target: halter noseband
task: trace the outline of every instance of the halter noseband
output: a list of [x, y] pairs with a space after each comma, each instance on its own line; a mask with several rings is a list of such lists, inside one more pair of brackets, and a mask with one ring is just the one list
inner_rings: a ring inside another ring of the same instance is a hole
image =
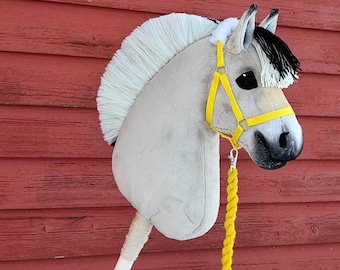
[[[231, 143], [234, 149], [238, 149], [242, 148], [237, 142], [242, 133], [245, 129], [241, 126], [241, 122], [244, 122], [247, 127], [256, 125], [281, 117], [295, 114], [291, 107], [280, 109], [256, 116], [249, 118], [245, 118], [242, 112], [239, 107], [231, 88], [228, 77], [227, 77], [223, 51], [223, 44], [221, 41], [217, 41], [217, 67], [214, 73], [207, 101], [206, 112], [206, 119], [211, 128], [216, 132], [220, 134], [221, 137], [228, 139]], [[238, 124], [232, 136], [229, 136], [224, 133], [217, 130], [213, 125], [213, 116], [218, 86], [220, 81], [230, 101], [231, 107], [238, 123]], [[218, 71], [224, 69], [223, 73]]]

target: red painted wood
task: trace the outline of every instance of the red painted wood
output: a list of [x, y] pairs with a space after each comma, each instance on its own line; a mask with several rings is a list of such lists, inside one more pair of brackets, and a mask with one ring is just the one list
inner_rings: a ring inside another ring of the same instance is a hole
[[[47, 259], [61, 256], [68, 257], [97, 256], [102, 255], [119, 254], [127, 230], [134, 213], [132, 208], [94, 208], [90, 209], [70, 209], [11, 211], [0, 211], [0, 243], [2, 247], [0, 251], [0, 257], [2, 261], [41, 259]], [[238, 211], [238, 218], [236, 222], [237, 237], [236, 242], [236, 247], [255, 247], [317, 244], [328, 243], [339, 243], [338, 222], [340, 215], [339, 211], [340, 203], [270, 204], [241, 204]], [[221, 207], [219, 217], [214, 227], [205, 235], [196, 239], [182, 242], [166, 238], [157, 231], [153, 229], [149, 241], [143, 250], [147, 252], [154, 252], [194, 250], [220, 249], [225, 235], [223, 226], [225, 210]]]
[[[89, 109], [71, 109], [36, 107], [28, 107], [0, 106], [0, 157], [68, 158], [110, 158], [112, 149], [103, 141], [99, 125], [97, 110]], [[300, 158], [303, 159], [319, 159], [323, 160], [332, 159], [339, 159], [339, 152], [334, 150], [340, 147], [338, 118], [310, 117], [299, 117], [302, 126], [304, 130], [305, 147]], [[221, 140], [221, 152], [222, 158], [226, 158], [229, 153], [230, 145], [227, 140]], [[242, 152], [241, 158], [247, 156]]]
[[[276, 247], [252, 248], [235, 248], [233, 269], [238, 270], [274, 270], [285, 270], [289, 269], [300, 270], [327, 270], [340, 268], [340, 258], [338, 255], [340, 252], [340, 244], [327, 244], [323, 245], [311, 245]], [[147, 269], [159, 270], [160, 266], [164, 269], [195, 269], [199, 270], [216, 269], [220, 268], [220, 249], [211, 249], [202, 251], [186, 251], [176, 252], [142, 253], [137, 261], [134, 265], [134, 269], [138, 270]], [[63, 270], [67, 269], [78, 270], [91, 270], [95, 269], [108, 270], [112, 270], [117, 259], [116, 255], [110, 256], [102, 256], [73, 258], [11, 262], [0, 262], [0, 269], [13, 270], [34, 270], [38, 269], [51, 270]]]
[[[0, 53], [0, 104], [17, 105], [51, 106], [68, 107], [75, 107], [96, 108], [95, 99], [100, 82], [100, 78], [107, 64], [107, 60], [102, 59], [82, 58], [31, 54], [11, 53]], [[340, 111], [333, 108], [337, 107], [340, 99], [340, 91], [337, 90], [340, 83], [340, 76], [319, 74], [302, 73], [300, 80], [285, 91], [288, 98], [298, 115], [311, 116], [340, 116]]]
[[[239, 182], [239, 195], [240, 203], [249, 203], [302, 202], [340, 201], [340, 169], [337, 165], [339, 160], [329, 161], [300, 161], [300, 160], [292, 162], [279, 170], [271, 171], [265, 171], [257, 167], [250, 159], [238, 162]], [[224, 192], [228, 166], [228, 161], [223, 161], [221, 166], [222, 172], [221, 179], [222, 187], [222, 192]], [[222, 195], [222, 201], [225, 202], [225, 196]]]
[[[121, 195], [114, 181], [111, 170], [111, 159], [0, 159], [0, 210], [27, 209], [41, 209], [85, 207], [111, 207], [130, 206], [129, 202]], [[239, 195], [240, 203], [274, 203], [297, 202], [335, 202], [340, 201], [340, 169], [337, 165], [339, 161], [296, 161], [279, 170], [271, 171], [265, 171], [259, 168], [248, 159], [239, 161], [238, 165], [239, 173]], [[226, 178], [229, 165], [228, 160], [223, 160], [221, 164], [221, 199], [222, 203], [226, 202], [225, 198]]]
[[[291, 50], [297, 57], [301, 63], [301, 66], [305, 72], [335, 74], [340, 74], [339, 67], [340, 52], [338, 45], [328, 47], [333, 41], [337, 43], [340, 42], [340, 37], [339, 32], [333, 32], [295, 28], [290, 29], [282, 28], [278, 28], [276, 34], [287, 43]], [[324, 66], [320, 64], [320, 59], [328, 64]]]
[[133, 29], [151, 17], [158, 16], [153, 13], [97, 8], [83, 6], [58, 4], [45, 2], [19, 0], [17, 1], [5, 0], [0, 1], [0, 9], [2, 12], [1, 24], [3, 30], [0, 41], [0, 50], [5, 51], [23, 52], [47, 54], [52, 54], [104, 58], [111, 58], [112, 55], [120, 45], [124, 37], [131, 33]]
[[336, 75], [325, 75], [310, 73], [302, 73], [299, 80], [287, 89], [284, 90], [286, 96], [297, 115], [310, 116], [331, 116], [338, 117], [340, 116], [340, 112], [336, 113], [334, 108], [337, 108], [340, 97], [340, 91], [338, 91], [338, 87], [340, 84], [340, 76]]
[[0, 142], [0, 157], [33, 157], [37, 158], [41, 157], [50, 158], [62, 157], [71, 158], [111, 158], [112, 149], [103, 141], [98, 120], [98, 114], [96, 110], [51, 108], [41, 107], [24, 107], [4, 106], [0, 108], [0, 134], [4, 136]]
[[[111, 58], [113, 54], [120, 46], [121, 41], [137, 26], [149, 18], [158, 16], [154, 13], [150, 13], [98, 8], [76, 5], [55, 4], [46, 2], [28, 1], [15, 1], [3, 0], [0, 4], [0, 8], [3, 12], [2, 20], [3, 30], [0, 45], [0, 50], [6, 51], [23, 52], [105, 58]], [[278, 32], [292, 48], [294, 53], [300, 58], [305, 71], [317, 73], [336, 74], [340, 73], [339, 69], [340, 61], [338, 45], [340, 37], [337, 32], [281, 27]], [[20, 9], [17, 8], [20, 3]]]
[[59, 107], [75, 107], [96, 108], [96, 97], [101, 77], [108, 62], [106, 59], [71, 57], [48, 55], [0, 52], [0, 104], [11, 105], [29, 105]]
[[[95, 98], [101, 76], [108, 61], [125, 36], [147, 19], [167, 12], [178, 11], [220, 18], [240, 15], [250, 3], [227, 3], [213, 0], [203, 1], [149, 1], [83, 0], [17, 1], [1, 0], [0, 5], [1, 20], [0, 47], [0, 262], [0, 270], [37, 269], [112, 269], [135, 211], [119, 192], [112, 177], [110, 160], [112, 149], [103, 142], [95, 109]], [[304, 70], [298, 83], [286, 91], [304, 129], [305, 149], [298, 160], [277, 171], [265, 171], [256, 167], [242, 150], [238, 166], [240, 181], [239, 188], [240, 204], [237, 222], [237, 235], [234, 263], [234, 270], [287, 270], [320, 270], [340, 269], [340, 237], [339, 233], [340, 209], [339, 133], [338, 91], [340, 67], [339, 42], [339, 6], [335, 0], [286, 2], [281, 0], [267, 1], [259, 0], [259, 18], [263, 17], [273, 5], [281, 9], [278, 33], [289, 45], [301, 61]], [[155, 230], [135, 266], [135, 269], [205, 269], [220, 268], [220, 248], [224, 236], [223, 221], [225, 202], [225, 178], [229, 164], [226, 159], [231, 145], [222, 139], [221, 148], [222, 167], [221, 180], [222, 205], [217, 223], [207, 235], [191, 241], [181, 242], [167, 239]], [[52, 258], [66, 256], [65, 260]]]
[[[168, 13], [173, 12], [181, 12], [192, 13], [204, 16], [220, 19], [224, 19], [229, 16], [235, 16], [239, 17], [249, 6], [251, 2], [242, 1], [236, 2], [225, 2], [213, 0], [197, 1], [187, 1], [175, 0], [170, 2], [153, 0], [131, 0], [127, 1], [113, 0], [44, 0], [52, 2], [74, 3], [82, 5], [86, 5], [97, 6], [140, 11], [147, 12]], [[298, 1], [290, 2], [279, 0], [273, 0], [269, 2], [265, 0], [257, 0], [256, 2], [259, 7], [258, 18], [264, 18], [272, 8], [280, 8], [280, 17], [279, 24], [294, 27], [310, 28], [339, 31], [340, 27], [338, 16], [340, 10], [337, 0], [315, 1]]]

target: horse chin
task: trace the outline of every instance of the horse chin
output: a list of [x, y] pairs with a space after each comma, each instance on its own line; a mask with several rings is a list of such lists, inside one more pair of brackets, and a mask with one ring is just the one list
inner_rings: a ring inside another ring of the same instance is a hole
[[286, 165], [287, 163], [287, 161], [279, 160], [268, 157], [269, 158], [261, 156], [260, 158], [252, 158], [255, 163], [261, 168], [269, 170], [273, 170], [278, 169]]

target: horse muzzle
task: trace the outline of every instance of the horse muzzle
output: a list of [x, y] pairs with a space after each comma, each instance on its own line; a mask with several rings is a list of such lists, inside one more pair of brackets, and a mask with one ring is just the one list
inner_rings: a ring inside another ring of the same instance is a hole
[[303, 146], [302, 141], [298, 140], [289, 132], [283, 132], [274, 138], [268, 139], [260, 132], [256, 131], [254, 134], [254, 140], [256, 141], [253, 155], [250, 156], [256, 164], [260, 167], [265, 169], [272, 170], [280, 168], [284, 166], [289, 161], [296, 159], [300, 154], [302, 150]]

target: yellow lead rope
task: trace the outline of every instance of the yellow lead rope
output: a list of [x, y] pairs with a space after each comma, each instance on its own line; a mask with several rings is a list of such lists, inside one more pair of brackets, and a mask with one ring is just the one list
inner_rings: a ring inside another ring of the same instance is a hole
[[[238, 188], [238, 172], [236, 166], [237, 159], [238, 153], [236, 149], [232, 149], [230, 153], [231, 164], [230, 169], [228, 173], [227, 200], [226, 214], [225, 219], [224, 226], [226, 233], [225, 238], [223, 242], [222, 257], [222, 270], [231, 270], [232, 268], [233, 249], [236, 235], [235, 222], [237, 216], [238, 202], [238, 194], [237, 196]], [[235, 155], [232, 154], [235, 153]]]

